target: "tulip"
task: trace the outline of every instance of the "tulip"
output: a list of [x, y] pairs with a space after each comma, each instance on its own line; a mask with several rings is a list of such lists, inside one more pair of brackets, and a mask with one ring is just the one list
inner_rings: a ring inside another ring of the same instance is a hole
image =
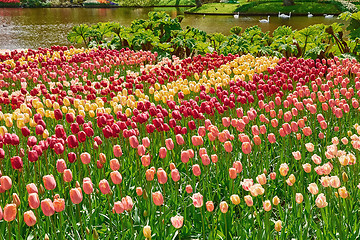
[[189, 194], [193, 192], [193, 189], [191, 185], [186, 185], [186, 192]]
[[285, 163], [284, 163], [280, 165], [279, 171], [282, 176], [286, 176], [289, 170], [289, 168], [287, 164]]
[[28, 194], [34, 193], [38, 193], [38, 190], [35, 184], [33, 183], [30, 183], [29, 185], [28, 183], [26, 187]]
[[228, 209], [228, 205], [225, 201], [221, 201], [223, 202], [220, 202], [220, 209], [222, 213], [227, 213]]
[[247, 206], [251, 207], [252, 205], [253, 207], [253, 200], [251, 196], [250, 195], [246, 195], [245, 197], [244, 195], [245, 204], [246, 202]]
[[12, 181], [10, 177], [8, 176], [1, 176], [0, 179], [0, 185], [4, 190], [8, 190], [11, 189], [12, 185]]
[[124, 212], [125, 210], [125, 209], [122, 202], [120, 201], [118, 201], [114, 203], [114, 211], [118, 214], [120, 214]]
[[301, 204], [303, 201], [303, 195], [300, 193], [296, 193], [296, 199], [295, 197], [296, 203]]
[[63, 174], [63, 178], [64, 182], [71, 182], [73, 178], [72, 173], [70, 169], [65, 169]]
[[83, 152], [82, 154], [81, 152], [80, 158], [83, 164], [89, 164], [91, 160], [91, 155], [89, 153], [85, 152]]
[[132, 210], [133, 206], [133, 202], [130, 196], [127, 196], [122, 198], [122, 203], [124, 207], [125, 210], [129, 212], [130, 211]]
[[271, 180], [275, 180], [276, 178], [276, 173], [275, 172], [271, 172], [270, 174], [270, 178]]
[[118, 160], [117, 159], [113, 159], [111, 160], [110, 161], [110, 168], [114, 171], [116, 171], [120, 169], [120, 164]]
[[50, 199], [46, 199], [41, 201], [41, 208], [45, 216], [51, 216], [55, 213], [55, 209], [53, 203]]
[[314, 195], [318, 194], [319, 190], [316, 184], [317, 183], [313, 183], [309, 184], [308, 188], [309, 192], [313, 194]]
[[233, 204], [236, 205], [240, 204], [240, 197], [236, 194], [232, 195], [231, 195], [230, 199]]
[[152, 193], [152, 195], [153, 201], [155, 205], [159, 206], [164, 204], [164, 199], [162, 193], [159, 191]]
[[93, 190], [93, 185], [90, 178], [87, 177], [83, 179], [83, 189], [85, 193], [86, 194], [90, 194], [92, 193], [94, 189]]
[[28, 203], [31, 209], [36, 209], [40, 206], [40, 202], [39, 197], [37, 193], [30, 193], [28, 197]]
[[114, 184], [120, 184], [122, 182], [122, 178], [121, 174], [117, 171], [114, 171], [110, 173], [110, 175], [111, 179]]
[[201, 170], [199, 165], [197, 164], [196, 164], [192, 166], [192, 170], [194, 175], [196, 176], [200, 176], [201, 174]]
[[292, 154], [295, 160], [300, 160], [301, 158], [301, 153], [298, 151], [294, 152], [292, 152]]
[[267, 180], [266, 179], [266, 175], [264, 174], [260, 174], [262, 175], [258, 175], [256, 178], [257, 182], [262, 185], [266, 184]]
[[180, 179], [180, 174], [178, 170], [179, 169], [173, 169], [171, 172], [171, 176], [173, 181], [176, 182], [178, 182]]
[[45, 189], [50, 190], [52, 190], [56, 188], [56, 183], [55, 179], [53, 175], [47, 175], [43, 177], [43, 181]]
[[65, 200], [61, 198], [56, 198], [58, 199], [54, 199], [53, 204], [54, 204], [54, 208], [56, 212], [60, 212], [64, 211], [65, 207]]
[[78, 204], [82, 202], [83, 198], [83, 197], [82, 193], [81, 188], [74, 188], [70, 189], [70, 198], [73, 204]]
[[271, 202], [268, 200], [267, 200], [263, 202], [263, 206], [264, 210], [268, 212], [269, 211], [271, 210], [272, 206], [271, 207]]
[[114, 156], [118, 158], [122, 156], [123, 153], [122, 152], [121, 146], [119, 145], [115, 145], [114, 144], [113, 149]]
[[161, 168], [159, 168], [157, 172], [157, 177], [160, 184], [165, 184], [167, 181], [167, 173]]
[[327, 206], [329, 204], [326, 202], [326, 198], [324, 194], [322, 193], [320, 194], [319, 194], [315, 201], [316, 206], [319, 208], [323, 208]]
[[18, 156], [14, 156], [16, 157], [12, 157], [11, 160], [11, 166], [14, 168], [12, 169], [19, 170], [23, 168], [23, 160]]
[[276, 196], [272, 199], [273, 204], [276, 206], [280, 203], [280, 199]]
[[151, 227], [149, 226], [144, 226], [143, 230], [143, 234], [145, 238], [150, 239], [151, 239]]
[[282, 224], [281, 220], [277, 220], [275, 223], [275, 230], [278, 232], [280, 232], [282, 228]]
[[184, 217], [180, 216], [173, 216], [175, 217], [171, 217], [170, 219], [173, 226], [177, 229], [181, 228], [183, 225]]
[[24, 214], [24, 221], [26, 224], [26, 225], [30, 227], [35, 225], [37, 220], [34, 213], [32, 212], [34, 211], [28, 210], [30, 211], [26, 211]]
[[145, 148], [148, 148], [150, 145], [150, 139], [147, 137], [146, 137], [142, 139], [142, 146], [143, 144]]
[[338, 192], [341, 198], [347, 198], [349, 195], [346, 189], [346, 187], [342, 187], [338, 189]]
[[63, 173], [64, 171], [67, 167], [66, 168], [66, 163], [64, 159], [58, 159], [56, 165], [57, 170], [59, 173]]
[[129, 138], [130, 146], [133, 148], [137, 148], [139, 144], [138, 139], [137, 140], [136, 136], [132, 136]]
[[166, 157], [167, 153], [167, 151], [165, 147], [161, 147], [159, 150], [159, 156], [162, 160], [163, 159]]
[[251, 144], [248, 142], [243, 142], [242, 145], [242, 150], [244, 154], [249, 154], [251, 151]]
[[199, 193], [195, 193], [195, 195], [194, 193], [192, 197], [193, 203], [193, 205], [197, 208], [199, 208], [203, 206], [203, 196]]
[[143, 191], [141, 187], [137, 187], [136, 190], [137, 195], [140, 196], [143, 194]]
[[105, 179], [104, 179], [100, 181], [99, 184], [99, 188], [102, 194], [109, 194], [111, 190], [110, 191], [110, 187], [108, 181]]

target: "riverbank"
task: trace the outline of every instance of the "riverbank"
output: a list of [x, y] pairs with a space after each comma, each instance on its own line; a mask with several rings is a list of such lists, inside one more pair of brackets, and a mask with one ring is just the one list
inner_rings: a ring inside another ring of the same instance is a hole
[[279, 11], [288, 13], [290, 12], [294, 15], [303, 16], [308, 15], [308, 11], [315, 16], [320, 16], [324, 14], [330, 14], [337, 15], [342, 12], [337, 6], [329, 2], [325, 3], [311, 2], [295, 2], [295, 5], [291, 6], [283, 6], [281, 2], [252, 2], [250, 3], [245, 0], [242, 0], [235, 4], [221, 3], [217, 3], [205, 4], [198, 8], [192, 8], [185, 11], [186, 14], [209, 15], [234, 15], [234, 13], [241, 15], [253, 16], [264, 15], [277, 15]]

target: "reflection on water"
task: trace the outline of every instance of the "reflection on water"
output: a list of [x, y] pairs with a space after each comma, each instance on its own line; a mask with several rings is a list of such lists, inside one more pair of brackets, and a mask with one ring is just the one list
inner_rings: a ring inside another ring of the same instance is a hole
[[[128, 27], [134, 19], [143, 18], [148, 18], [147, 14], [151, 11], [164, 11], [171, 15], [173, 18], [182, 13], [186, 8], [120, 8], [106, 9], [84, 8], [47, 8], [33, 9], [11, 8], [0, 8], [0, 49], [34, 48], [43, 47], [49, 47], [52, 45], [69, 45], [66, 36], [73, 26], [84, 23], [90, 25], [100, 22], [105, 22], [109, 21], [118, 22]], [[259, 19], [264, 19], [260, 16], [240, 17], [236, 19], [232, 16], [216, 16], [186, 15], [181, 25], [184, 27], [188, 25], [198, 28], [207, 32], [220, 32], [227, 35], [231, 27], [238, 25], [244, 29], [251, 26], [258, 25], [265, 31], [272, 31], [281, 25], [288, 25], [293, 27], [293, 29], [299, 29], [313, 24], [322, 23], [329, 24], [340, 21], [335, 18], [329, 19], [322, 17], [292, 17], [289, 19], [283, 19], [276, 16], [270, 17], [270, 23], [259, 23]]]

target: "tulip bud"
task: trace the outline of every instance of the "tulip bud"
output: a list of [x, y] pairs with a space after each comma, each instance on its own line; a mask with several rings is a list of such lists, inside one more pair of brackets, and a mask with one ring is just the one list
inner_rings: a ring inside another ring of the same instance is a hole
[[89, 235], [90, 233], [90, 231], [88, 227], [86, 227], [85, 231], [86, 229], [86, 234]]
[[99, 239], [99, 236], [97, 231], [95, 230], [97, 229], [93, 229], [93, 237], [95, 240]]
[[342, 178], [344, 182], [347, 182], [348, 180], [348, 176], [345, 171], [344, 173], [343, 171], [342, 176]]
[[48, 235], [46, 233], [44, 239], [45, 240], [50, 240]]
[[143, 229], [143, 233], [145, 238], [150, 239], [151, 239], [151, 227], [149, 226], [145, 226]]

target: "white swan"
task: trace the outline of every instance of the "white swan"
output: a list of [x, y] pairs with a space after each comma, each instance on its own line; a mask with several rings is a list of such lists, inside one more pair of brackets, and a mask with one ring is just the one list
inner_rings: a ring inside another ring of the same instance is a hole
[[312, 15], [309, 11], [308, 13], [308, 17], [313, 17], [313, 13]]
[[270, 16], [268, 16], [267, 19], [260, 19], [259, 22], [262, 23], [269, 23], [269, 20]]
[[291, 13], [290, 11], [289, 15], [284, 14], [280, 14], [280, 13], [279, 11], [278, 17], [283, 18], [290, 18], [291, 17]]
[[330, 15], [324, 14], [325, 18], [333, 18], [334, 16], [335, 15]]
[[238, 19], [239, 17], [239, 12], [236, 14], [234, 14], [234, 18]]

